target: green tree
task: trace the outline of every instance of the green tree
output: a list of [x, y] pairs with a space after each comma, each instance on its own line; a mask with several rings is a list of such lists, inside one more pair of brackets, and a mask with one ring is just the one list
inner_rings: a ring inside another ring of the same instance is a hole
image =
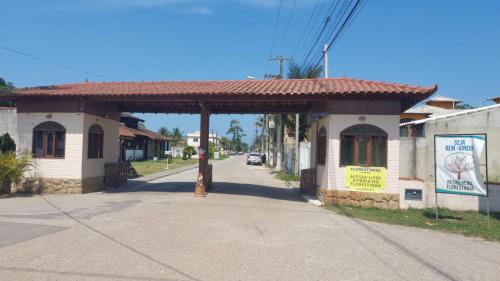
[[8, 133], [6, 133], [0, 137], [0, 153], [10, 152], [14, 152], [16, 149], [16, 145], [14, 141], [10, 136]]
[[241, 142], [242, 137], [247, 136], [242, 132], [244, 132], [241, 126], [239, 121], [235, 119], [231, 120], [230, 126], [226, 134], [231, 135], [231, 150], [235, 151], [237, 152], [242, 151], [242, 146], [241, 148], [242, 140]]
[[184, 135], [182, 131], [177, 127], [176, 127], [172, 129], [172, 136], [173, 140], [172, 142], [174, 146], [178, 144], [178, 143], [184, 139]]
[[159, 134], [164, 135], [162, 136], [172, 137], [172, 131], [171, 133], [169, 129], [165, 127], [161, 127], [158, 131]]
[[[323, 67], [314, 65], [301, 66], [295, 63], [290, 63], [287, 76], [288, 79], [310, 79], [319, 78], [323, 72]], [[310, 140], [311, 131], [310, 133], [311, 119], [309, 113], [301, 113], [299, 116], [299, 141]], [[295, 129], [295, 124], [296, 120], [294, 115], [287, 115], [282, 118], [285, 125], [289, 128]]]
[[138, 128], [143, 130], [147, 130], [147, 128], [144, 122], [138, 122]]
[[[0, 78], [0, 93], [3, 92], [7, 92], [14, 89], [14, 86], [12, 82], [8, 82], [4, 80], [1, 76]], [[15, 103], [13, 102], [0, 102], [0, 106], [4, 106], [11, 107], [15, 106]]]

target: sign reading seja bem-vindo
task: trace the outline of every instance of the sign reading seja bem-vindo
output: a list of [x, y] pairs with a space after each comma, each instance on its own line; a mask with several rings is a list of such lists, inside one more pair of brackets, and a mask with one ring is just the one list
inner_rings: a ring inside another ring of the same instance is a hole
[[481, 175], [481, 155], [484, 153], [483, 159], [486, 159], [486, 135], [482, 134], [467, 135], [435, 135], [435, 158], [436, 180], [436, 192], [441, 193], [446, 193], [481, 196], [487, 196], [488, 190]]

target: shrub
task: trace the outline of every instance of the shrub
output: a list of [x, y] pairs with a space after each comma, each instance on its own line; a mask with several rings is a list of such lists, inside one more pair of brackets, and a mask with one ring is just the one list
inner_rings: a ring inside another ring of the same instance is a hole
[[14, 152], [16, 149], [16, 145], [14, 141], [10, 136], [8, 133], [6, 133], [0, 137], [0, 153], [8, 152], [9, 151]]
[[3, 153], [0, 153], [0, 194], [4, 193], [9, 194], [12, 184], [18, 184], [23, 178], [25, 172], [29, 170], [32, 166], [31, 159], [31, 154], [26, 153], [16, 156], [14, 152], [7, 152]]
[[186, 146], [185, 148], [184, 146], [183, 152], [183, 159], [185, 160], [184, 158], [189, 159], [191, 159], [191, 156], [196, 154], [196, 153], [195, 149], [191, 146]]

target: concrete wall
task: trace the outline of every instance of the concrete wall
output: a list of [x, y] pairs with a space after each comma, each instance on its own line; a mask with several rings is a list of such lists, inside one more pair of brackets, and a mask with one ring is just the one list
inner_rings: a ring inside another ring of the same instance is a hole
[[17, 116], [16, 109], [14, 108], [1, 108], [0, 106], [0, 136], [5, 135], [3, 134], [9, 133], [10, 136], [15, 142], [17, 146]]
[[320, 129], [323, 125], [327, 131], [328, 140], [327, 141], [327, 156], [325, 165], [317, 165], [317, 184], [320, 189], [332, 189], [349, 191], [349, 189], [345, 184], [345, 168], [340, 166], [340, 135], [341, 131], [351, 126], [358, 124], [370, 124], [378, 127], [386, 131], [388, 135], [387, 168], [387, 186], [384, 193], [391, 193], [395, 194], [399, 193], [399, 119], [399, 115], [363, 115], [365, 121], [360, 121], [360, 115], [329, 115], [312, 123], [312, 128], [311, 154], [310, 158], [312, 167], [316, 166], [316, 152], [317, 146], [316, 131]]
[[[84, 134], [82, 151], [83, 161], [83, 165], [82, 178], [103, 177], [104, 175], [104, 164], [109, 163], [115, 163], [119, 161], [120, 146], [119, 139], [119, 122], [114, 120], [101, 117], [89, 114], [85, 114], [84, 119], [83, 136]], [[88, 159], [88, 140], [89, 136], [88, 131], [93, 124], [98, 124], [104, 129], [103, 152], [103, 159]]]
[[[410, 163], [415, 162], [413, 175], [417, 179], [421, 180], [421, 184], [409, 183], [402, 180], [402, 186], [401, 195], [403, 199], [405, 187], [414, 188], [423, 190], [423, 201], [419, 203], [401, 200], [401, 207], [404, 208], [412, 204], [412, 207], [434, 207], [435, 203], [434, 180], [435, 182], [434, 163], [434, 135], [439, 134], [463, 134], [486, 133], [488, 137], [488, 181], [496, 184], [490, 184], [489, 193], [489, 199], [471, 196], [456, 195], [450, 194], [438, 194], [438, 203], [440, 207], [459, 210], [486, 210], [486, 200], [490, 201], [491, 210], [500, 211], [500, 168], [500, 150], [497, 145], [500, 141], [500, 106], [487, 110], [476, 112], [445, 118], [432, 120], [425, 123], [425, 138], [419, 138], [408, 141], [406, 138], [401, 144], [402, 151], [413, 144], [406, 143], [413, 141], [415, 149], [413, 155], [403, 153], [401, 159], [402, 168], [401, 171], [401, 177], [406, 177], [413, 174], [409, 171], [412, 168]], [[483, 153], [480, 161], [484, 163], [486, 155]], [[485, 169], [483, 168], [481, 173], [485, 179]]]
[[400, 157], [399, 161], [400, 165], [400, 178], [407, 179], [425, 180], [426, 164], [426, 138], [416, 138], [400, 137]]
[[65, 127], [66, 131], [65, 155], [64, 159], [34, 159], [35, 168], [30, 172], [28, 176], [35, 177], [65, 179], [76, 179], [81, 180], [82, 176], [83, 135], [84, 117], [84, 113], [18, 113], [17, 136], [18, 134], [18, 151], [32, 151], [33, 128], [39, 124], [46, 121], [52, 121], [60, 124]]
[[328, 168], [330, 177], [332, 181], [330, 188], [334, 188], [340, 190], [350, 190], [345, 184], [345, 168], [340, 166], [340, 135], [341, 131], [351, 126], [359, 124], [367, 124], [376, 126], [384, 130], [388, 135], [387, 158], [387, 176], [385, 193], [399, 193], [399, 151], [400, 147], [399, 130], [399, 115], [363, 115], [365, 121], [360, 121], [359, 115], [331, 115], [329, 138], [330, 136], [329, 149], [330, 151], [328, 163], [331, 163]]
[[317, 138], [317, 134], [323, 126], [327, 131], [327, 147], [326, 152], [328, 156], [330, 153], [330, 146], [329, 148], [331, 142], [330, 137], [329, 122], [330, 124], [330, 118], [331, 117], [327, 116], [318, 120], [312, 124], [312, 147], [315, 149], [311, 149], [311, 164], [313, 167], [316, 166], [317, 172], [317, 184], [319, 188], [328, 189], [330, 185], [328, 174], [328, 168], [330, 157], [326, 157], [326, 161], [325, 165], [319, 165], [321, 164], [316, 165]]

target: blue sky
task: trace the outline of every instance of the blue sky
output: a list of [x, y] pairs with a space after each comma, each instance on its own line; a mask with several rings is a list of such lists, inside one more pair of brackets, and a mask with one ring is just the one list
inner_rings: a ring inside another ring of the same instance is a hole
[[[276, 64], [268, 62], [279, 0], [31, 0], [2, 2], [0, 21], [0, 45], [25, 52], [42, 58], [100, 75], [95, 76], [62, 68], [45, 62], [28, 58], [0, 49], [0, 76], [20, 87], [77, 82], [87, 79], [94, 81], [212, 80], [243, 79], [250, 75], [260, 78], [267, 72], [277, 72]], [[474, 106], [484, 105], [487, 98], [500, 95], [500, 1], [404, 0], [366, 0], [366, 5], [340, 41], [332, 48], [330, 73], [339, 76], [422, 85], [440, 84], [438, 94], [460, 98]], [[293, 52], [317, 0], [299, 0], [285, 40], [283, 40], [285, 27], [292, 9], [294, 0], [284, 0], [273, 55], [301, 56]], [[199, 126], [198, 115], [177, 115], [149, 114], [144, 116], [150, 129], [179, 126], [186, 132], [197, 130]], [[211, 127], [224, 134], [231, 118], [239, 118], [248, 135], [247, 140], [253, 135], [255, 116], [244, 115], [211, 117]]]

